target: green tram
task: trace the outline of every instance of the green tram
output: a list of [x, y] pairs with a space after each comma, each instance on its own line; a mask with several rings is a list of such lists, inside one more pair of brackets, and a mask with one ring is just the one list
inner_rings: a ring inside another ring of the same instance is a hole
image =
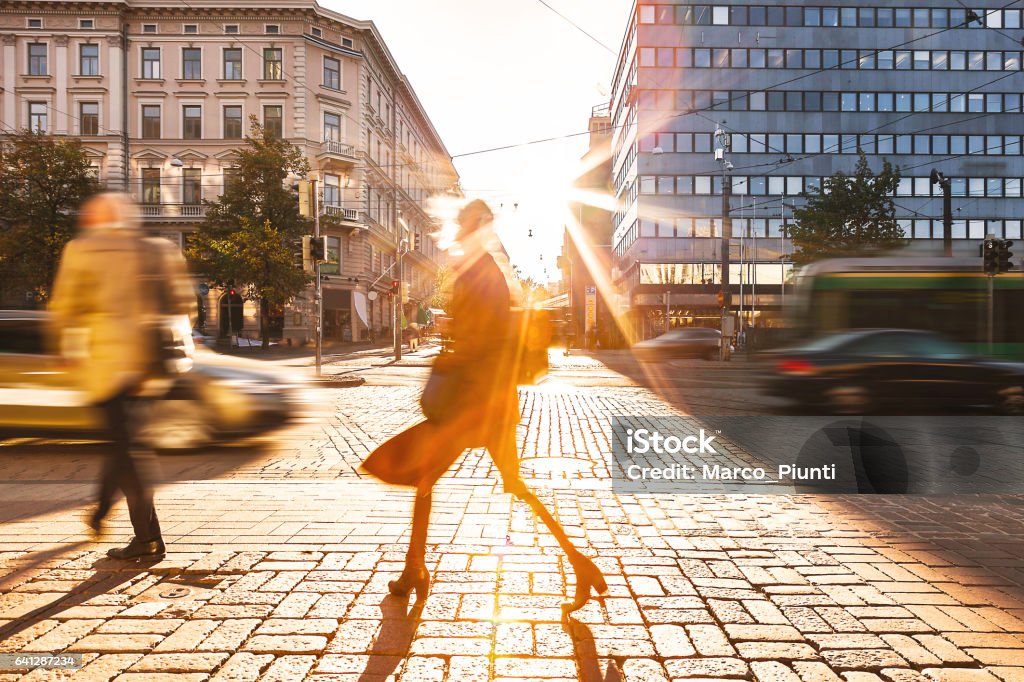
[[[815, 263], [800, 270], [794, 297], [786, 303], [794, 325], [801, 337], [847, 329], [870, 328], [895, 328], [929, 330], [941, 333], [966, 345], [980, 355], [988, 354], [989, 278], [982, 270], [982, 258], [885, 258], [837, 259]], [[994, 296], [992, 354], [998, 357], [1024, 361], [1024, 274], [1019, 269], [994, 277]]]

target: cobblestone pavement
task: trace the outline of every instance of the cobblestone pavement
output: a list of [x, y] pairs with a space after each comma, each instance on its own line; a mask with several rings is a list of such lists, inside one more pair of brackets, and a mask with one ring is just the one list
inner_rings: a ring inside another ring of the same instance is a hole
[[417, 420], [415, 379], [349, 389], [310, 389], [309, 400], [319, 408], [270, 442], [164, 460], [157, 501], [171, 553], [156, 564], [113, 562], [102, 550], [126, 539], [130, 528], [122, 505], [102, 543], [89, 540], [83, 522], [102, 450], [96, 445], [6, 443], [0, 457], [0, 652], [82, 653], [84, 668], [62, 671], [0, 669], [0, 682], [49, 679], [145, 681], [339, 680], [748, 680], [792, 682], [1014, 682], [1024, 677], [1024, 498], [1010, 496], [944, 498], [856, 496], [614, 494], [608, 482], [608, 416], [615, 414], [678, 414], [673, 407], [628, 381], [593, 381], [604, 365], [583, 356], [557, 382], [521, 391], [524, 418], [519, 433], [525, 475], [572, 536], [609, 576], [610, 594], [563, 623], [559, 607], [574, 580], [562, 554], [524, 506], [501, 493], [487, 456], [469, 451], [438, 487], [428, 557], [435, 582], [420, 613], [387, 594], [386, 583], [399, 572], [408, 534], [409, 492], [380, 485], [356, 469], [373, 445]]

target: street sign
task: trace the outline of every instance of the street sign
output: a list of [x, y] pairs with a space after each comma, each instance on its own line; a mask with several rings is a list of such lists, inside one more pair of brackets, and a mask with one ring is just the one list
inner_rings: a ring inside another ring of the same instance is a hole
[[370, 291], [367, 295], [368, 300], [373, 301], [375, 301], [378, 297], [378, 292], [376, 291]]

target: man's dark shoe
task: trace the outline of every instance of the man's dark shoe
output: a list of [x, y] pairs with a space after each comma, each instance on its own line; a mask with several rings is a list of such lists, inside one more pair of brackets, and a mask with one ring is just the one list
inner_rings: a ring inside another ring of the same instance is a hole
[[108, 551], [107, 556], [114, 559], [127, 560], [131, 559], [161, 557], [166, 553], [164, 542], [160, 539], [149, 541], [137, 541], [134, 537], [127, 546], [120, 548], [115, 548]]

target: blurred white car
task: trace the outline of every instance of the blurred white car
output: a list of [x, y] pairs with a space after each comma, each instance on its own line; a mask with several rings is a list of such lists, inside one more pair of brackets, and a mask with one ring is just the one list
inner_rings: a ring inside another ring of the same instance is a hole
[[[208, 365], [197, 359], [191, 370], [174, 378], [174, 386], [155, 406], [141, 437], [155, 450], [166, 453], [190, 451], [221, 441], [260, 434], [278, 427], [294, 414], [295, 404], [291, 388], [271, 374], [246, 369]], [[101, 435], [102, 417], [99, 411], [87, 404], [82, 393], [73, 387], [58, 358], [47, 350], [46, 337], [47, 313], [40, 311], [0, 311], [0, 435], [21, 437], [54, 434]]]
[[632, 353], [640, 360], [653, 360], [688, 357], [697, 357], [713, 360], [719, 359], [723, 333], [716, 329], [696, 327], [674, 328], [658, 337], [633, 344]]

